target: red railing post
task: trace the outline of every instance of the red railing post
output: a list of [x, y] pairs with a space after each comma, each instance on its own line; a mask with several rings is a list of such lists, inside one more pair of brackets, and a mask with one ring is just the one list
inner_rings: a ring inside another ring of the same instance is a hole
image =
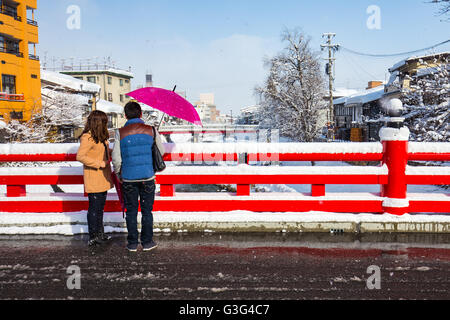
[[[236, 191], [236, 195], [239, 196], [250, 196], [251, 191], [250, 184], [237, 184]], [[238, 164], [248, 166], [249, 164], [249, 157], [248, 153], [238, 154]]]
[[237, 187], [237, 191], [236, 195], [239, 196], [250, 196], [250, 185], [248, 184], [242, 185], [244, 184], [238, 184]]
[[[388, 118], [388, 123], [386, 127], [381, 128], [380, 133], [380, 138], [383, 145], [383, 158], [382, 162], [388, 166], [388, 183], [381, 186], [381, 196], [385, 198], [382, 206], [384, 212], [397, 215], [402, 215], [409, 212], [409, 202], [407, 198], [407, 191], [406, 170], [408, 159], [408, 144], [410, 132], [408, 128], [403, 125], [403, 118], [396, 117], [391, 114], [391, 118]], [[392, 113], [399, 113], [398, 104], [402, 104], [397, 101], [392, 103], [396, 110], [389, 110]]]
[[161, 184], [160, 187], [160, 196], [163, 197], [173, 197], [175, 193], [174, 186], [175, 185], [165, 185]]
[[325, 196], [326, 192], [326, 186], [323, 184], [312, 184], [311, 187], [311, 196], [316, 197]]
[[26, 186], [24, 185], [7, 185], [7, 197], [25, 197], [26, 195]]

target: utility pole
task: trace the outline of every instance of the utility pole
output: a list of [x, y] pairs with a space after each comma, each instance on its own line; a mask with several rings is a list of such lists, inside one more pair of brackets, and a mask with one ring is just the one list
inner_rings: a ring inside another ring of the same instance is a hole
[[328, 61], [326, 65], [326, 72], [329, 77], [329, 123], [328, 138], [334, 139], [333, 131], [335, 126], [334, 119], [334, 106], [333, 99], [334, 101], [333, 95], [334, 77], [335, 53], [339, 48], [339, 44], [333, 44], [332, 41], [336, 34], [334, 33], [325, 33], [321, 36], [327, 39], [325, 44], [321, 45], [322, 52], [326, 48], [328, 48], [328, 58], [324, 59]]

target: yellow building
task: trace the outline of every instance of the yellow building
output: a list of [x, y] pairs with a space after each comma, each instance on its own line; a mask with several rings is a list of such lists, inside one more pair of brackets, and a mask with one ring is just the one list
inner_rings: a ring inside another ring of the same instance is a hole
[[36, 44], [38, 44], [38, 25], [34, 16], [34, 11], [37, 7], [37, 0], [0, 0], [0, 115], [7, 122], [13, 119], [24, 121], [28, 121], [34, 112], [39, 112], [41, 108], [41, 95], [40, 64], [39, 59], [36, 54]]

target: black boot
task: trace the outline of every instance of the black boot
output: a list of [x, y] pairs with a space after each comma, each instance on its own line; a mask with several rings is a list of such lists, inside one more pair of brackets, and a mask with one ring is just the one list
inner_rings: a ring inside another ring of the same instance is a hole
[[101, 244], [101, 242], [97, 236], [92, 238], [88, 241], [88, 246], [90, 247], [94, 247]]
[[98, 240], [100, 240], [102, 242], [107, 242], [112, 239], [112, 237], [104, 233], [104, 229], [103, 225], [100, 229], [100, 231], [97, 235]]

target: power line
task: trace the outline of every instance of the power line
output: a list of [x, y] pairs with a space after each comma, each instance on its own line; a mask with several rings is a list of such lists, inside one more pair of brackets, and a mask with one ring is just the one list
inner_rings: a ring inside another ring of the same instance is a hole
[[347, 54], [343, 54], [343, 57], [348, 61], [350, 61], [350, 65], [353, 67], [356, 66], [354, 67], [358, 68], [373, 79], [376, 79], [377, 77], [370, 73], [352, 58], [348, 55]]
[[359, 52], [342, 46], [339, 47], [339, 49], [342, 49], [353, 54], [364, 56], [373, 57], [392, 57], [409, 55], [417, 53], [424, 51], [430, 50], [448, 43], [450, 43], [450, 39], [447, 40], [429, 47], [412, 51], [399, 53], [391, 54], [371, 54]]

